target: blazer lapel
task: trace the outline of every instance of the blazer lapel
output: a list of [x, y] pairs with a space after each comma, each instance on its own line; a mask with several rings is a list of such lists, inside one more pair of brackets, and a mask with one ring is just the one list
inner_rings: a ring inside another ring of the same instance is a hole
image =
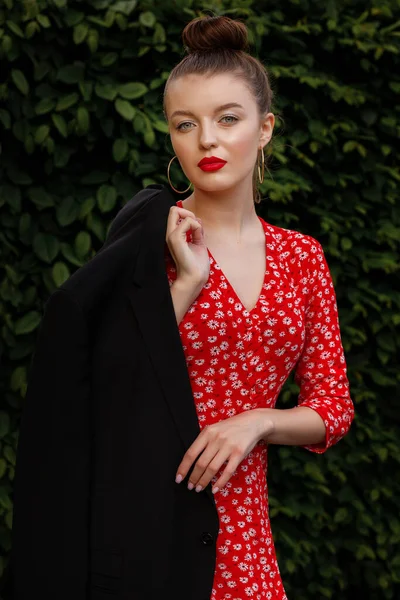
[[[166, 226], [170, 207], [176, 203], [169, 191], [165, 189], [151, 201], [153, 205], [149, 207], [147, 219], [143, 226], [138, 257], [128, 295], [156, 375], [183, 444], [185, 452], [200, 434], [200, 429], [184, 353], [176, 319], [165, 266], [165, 242]], [[207, 485], [206, 491], [215, 505], [211, 489]]]

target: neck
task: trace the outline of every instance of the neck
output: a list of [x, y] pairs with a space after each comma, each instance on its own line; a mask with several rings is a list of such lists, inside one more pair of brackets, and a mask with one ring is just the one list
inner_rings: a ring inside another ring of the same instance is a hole
[[250, 229], [252, 229], [255, 224], [258, 228], [258, 218], [255, 209], [253, 197], [252, 182], [248, 181], [226, 190], [212, 192], [197, 187], [192, 194], [183, 201], [183, 206], [194, 213], [196, 217], [200, 218], [206, 231], [209, 236], [219, 235], [232, 237], [239, 239]]

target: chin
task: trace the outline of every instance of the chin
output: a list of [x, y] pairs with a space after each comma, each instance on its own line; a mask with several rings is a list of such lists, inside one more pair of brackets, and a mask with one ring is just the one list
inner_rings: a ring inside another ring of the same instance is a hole
[[210, 179], [205, 178], [198, 181], [192, 180], [194, 187], [205, 192], [212, 193], [225, 191], [230, 189], [236, 186], [241, 181], [235, 180], [233, 181], [226, 177], [224, 178], [208, 178]]

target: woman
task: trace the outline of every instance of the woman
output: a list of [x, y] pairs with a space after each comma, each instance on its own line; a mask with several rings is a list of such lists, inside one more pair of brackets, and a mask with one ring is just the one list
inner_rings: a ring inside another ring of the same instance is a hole
[[[185, 27], [183, 38], [189, 53], [172, 72], [166, 86], [164, 108], [176, 156], [195, 190], [182, 202], [177, 203], [163, 185], [151, 185], [137, 194], [117, 215], [102, 250], [50, 297], [42, 320], [20, 431], [14, 492], [13, 546], [11, 556], [13, 598], [22, 600], [39, 591], [42, 599], [147, 599], [204, 600], [285, 599], [269, 523], [266, 472], [268, 443], [298, 445], [320, 454], [347, 434], [354, 414], [347, 377], [332, 279], [320, 244], [311, 237], [266, 223], [255, 213], [256, 186], [253, 174], [264, 177], [263, 148], [271, 139], [274, 123], [268, 77], [262, 65], [246, 53], [247, 31], [243, 24], [222, 16], [195, 19]], [[299, 406], [284, 410], [274, 408], [279, 392], [293, 368], [300, 387]]]

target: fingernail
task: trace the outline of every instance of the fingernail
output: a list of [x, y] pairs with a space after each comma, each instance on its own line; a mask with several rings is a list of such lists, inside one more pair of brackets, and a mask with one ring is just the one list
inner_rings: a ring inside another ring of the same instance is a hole
[[212, 490], [213, 495], [214, 494], [219, 491], [219, 488], [218, 487], [214, 487]]
[[190, 482], [188, 484], [188, 489], [191, 490], [194, 488], [194, 484]]
[[198, 485], [196, 488], [196, 492], [199, 492], [203, 489], [201, 485]]
[[175, 483], [180, 483], [183, 479], [182, 475], [178, 474], [175, 480], [177, 482]]

